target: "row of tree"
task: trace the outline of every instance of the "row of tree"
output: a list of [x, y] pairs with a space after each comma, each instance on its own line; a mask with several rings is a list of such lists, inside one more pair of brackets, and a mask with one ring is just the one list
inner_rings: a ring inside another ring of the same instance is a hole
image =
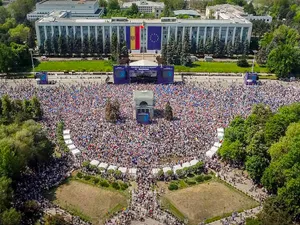
[[[272, 113], [271, 109], [267, 106], [261, 104], [254, 106], [250, 115], [245, 119], [238, 116], [233, 120], [225, 131], [225, 136], [223, 144], [218, 153], [223, 160], [238, 167], [245, 168], [252, 179], [256, 183], [262, 184], [270, 193], [276, 196], [269, 200], [266, 207], [260, 217], [261, 224], [271, 224], [270, 221], [275, 225], [279, 225], [291, 224], [291, 220], [300, 221], [300, 214], [299, 210], [300, 204], [300, 172], [299, 168], [300, 144], [300, 103], [291, 105], [282, 107], [276, 113]], [[273, 213], [268, 212], [273, 209]], [[281, 218], [284, 214], [285, 218]]]

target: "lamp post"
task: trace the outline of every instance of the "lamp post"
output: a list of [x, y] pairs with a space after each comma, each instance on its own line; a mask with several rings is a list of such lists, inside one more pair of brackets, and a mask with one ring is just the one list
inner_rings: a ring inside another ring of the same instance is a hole
[[33, 56], [33, 50], [31, 47], [29, 50], [30, 52], [31, 57], [32, 69], [33, 73], [35, 69], [34, 65]]
[[255, 58], [257, 51], [258, 50], [253, 50], [254, 55], [252, 65], [252, 74], [254, 71]]

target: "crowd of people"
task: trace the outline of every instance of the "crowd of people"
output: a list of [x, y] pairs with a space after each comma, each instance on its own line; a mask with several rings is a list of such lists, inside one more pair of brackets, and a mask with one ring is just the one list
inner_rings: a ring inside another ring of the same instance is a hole
[[[80, 161], [90, 161], [94, 159], [118, 166], [139, 167], [137, 179], [138, 187], [132, 191], [132, 198], [129, 208], [106, 222], [107, 225], [122, 224], [129, 224], [131, 220], [142, 221], [149, 217], [159, 221], [163, 224], [176, 225], [180, 223], [169, 214], [161, 210], [156, 197], [157, 193], [152, 190], [154, 179], [150, 173], [151, 168], [161, 166], [169, 157], [175, 160], [167, 163], [170, 166], [195, 159], [204, 160], [206, 151], [212, 146], [216, 139], [216, 130], [220, 127], [226, 127], [235, 115], [248, 116], [254, 103], [264, 103], [270, 106], [275, 111], [278, 107], [300, 101], [300, 86], [278, 83], [280, 82], [266, 83], [261, 86], [246, 86], [236, 83], [224, 86], [221, 81], [209, 82], [197, 82], [185, 85], [157, 85], [151, 84], [109, 85], [96, 82], [82, 82], [53, 86], [39, 87], [27, 81], [23, 81], [10, 85], [0, 82], [0, 96], [7, 94], [14, 98], [20, 99], [29, 98], [36, 94], [40, 100], [44, 114], [42, 122], [50, 138], [55, 141], [55, 132], [57, 123], [63, 119], [66, 129], [70, 129], [72, 141], [81, 152]], [[41, 173], [37, 176], [32, 176], [19, 184], [17, 195], [20, 200], [36, 199], [47, 207], [51, 204], [42, 197], [41, 191], [56, 185], [68, 176], [74, 163], [70, 160], [61, 160], [52, 164], [52, 169], [41, 168]], [[154, 91], [156, 116], [151, 125], [142, 125], [137, 123], [133, 116], [133, 90], [150, 90]], [[105, 104], [108, 99], [119, 101], [120, 105], [121, 119], [115, 124], [105, 121]], [[169, 101], [171, 105], [175, 119], [171, 122], [164, 119], [159, 112], [164, 110], [165, 104]], [[218, 169], [218, 165], [212, 161], [206, 165]]]

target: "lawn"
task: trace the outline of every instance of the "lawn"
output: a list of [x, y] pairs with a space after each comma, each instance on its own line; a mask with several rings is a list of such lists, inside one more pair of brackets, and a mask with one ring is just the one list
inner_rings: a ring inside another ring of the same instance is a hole
[[[175, 72], [200, 72], [221, 73], [242, 73], [247, 72], [252, 70], [252, 66], [244, 68], [242, 67], [238, 67], [235, 62], [195, 62], [192, 67], [179, 66], [175, 66]], [[260, 67], [259, 65], [255, 64], [254, 69], [255, 72], [262, 73], [267, 73], [268, 69], [265, 67]]]
[[204, 183], [175, 191], [168, 191], [166, 187], [166, 194], [163, 195], [161, 199], [163, 206], [168, 209], [176, 216], [181, 219], [185, 218], [189, 218], [189, 224], [195, 225], [207, 219], [216, 217], [220, 218], [225, 215], [232, 212], [252, 208], [258, 205], [258, 203], [249, 197], [229, 186], [217, 180], [212, 180], [214, 181]]
[[126, 208], [127, 204], [127, 200], [125, 196], [120, 192], [99, 188], [79, 181], [71, 180], [58, 187], [55, 191], [51, 196], [53, 202], [63, 208], [75, 215], [79, 216], [84, 219], [90, 221], [95, 225], [103, 224], [108, 215], [123, 208]]
[[[99, 60], [87, 60], [83, 61], [47, 61], [41, 62], [35, 69], [35, 71], [55, 71], [59, 72], [66, 71], [78, 71], [97, 72], [95, 71], [102, 72], [111, 72], [113, 64], [111, 61]], [[244, 68], [236, 66], [236, 63], [224, 62], [195, 62], [191, 67], [179, 66], [175, 66], [175, 72], [208, 72], [215, 73], [213, 72], [228, 73], [243, 73], [249, 71], [251, 71], [251, 67]], [[254, 72], [266, 73], [268, 72], [267, 68], [255, 65]]]

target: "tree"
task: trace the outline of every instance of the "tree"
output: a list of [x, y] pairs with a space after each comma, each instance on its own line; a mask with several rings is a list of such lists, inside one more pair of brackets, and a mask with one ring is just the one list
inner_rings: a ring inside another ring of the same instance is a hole
[[97, 48], [97, 51], [98, 55], [102, 55], [103, 53], [103, 46], [102, 37], [99, 35], [98, 35], [96, 44]]
[[0, 122], [5, 123], [6, 123], [6, 124], [11, 122], [12, 118], [12, 104], [10, 99], [8, 95], [4, 95], [4, 97], [3, 95], [1, 99], [2, 113], [2, 121]]
[[237, 62], [237, 66], [242, 67], [249, 67], [250, 66], [245, 55], [243, 55], [243, 56], [239, 58]]
[[139, 11], [138, 6], [134, 3], [133, 2], [130, 8], [130, 11], [131, 15], [135, 15], [139, 13]]
[[173, 111], [171, 105], [170, 107], [170, 102], [168, 101], [165, 107], [165, 113], [164, 111], [165, 119], [169, 121], [173, 120]]
[[97, 48], [96, 41], [94, 36], [90, 36], [89, 43], [89, 52], [93, 54], [97, 53]]
[[26, 15], [30, 12], [31, 12], [33, 8], [35, 5], [35, 1], [31, 0], [17, 0], [8, 5], [8, 10], [9, 10], [11, 14], [15, 19], [18, 23], [23, 23], [26, 19]]
[[118, 0], [109, 0], [108, 3], [108, 10], [111, 10], [109, 11], [114, 10], [120, 10], [120, 6], [118, 2]]
[[58, 41], [58, 51], [60, 55], [65, 55], [67, 52], [67, 45], [66, 40], [64, 36], [59, 36]]
[[89, 40], [87, 35], [85, 35], [83, 39], [82, 45], [82, 49], [81, 52], [86, 56], [89, 52]]
[[5, 20], [10, 17], [10, 15], [7, 9], [8, 8], [2, 7], [0, 5], [0, 24], [6, 23], [5, 22]]
[[58, 39], [56, 35], [53, 35], [52, 38], [52, 48], [54, 55], [57, 55], [59, 53], [58, 48]]
[[189, 35], [188, 31], [186, 30], [184, 37], [182, 48], [181, 59], [180, 58], [181, 64], [181, 65], [185, 66], [189, 66], [191, 63], [190, 54], [191, 46], [190, 42]]
[[29, 36], [30, 30], [30, 28], [23, 25], [24, 24], [20, 24], [13, 28], [9, 29], [9, 33], [11, 40], [12, 41], [17, 43], [22, 44], [27, 41]]
[[280, 78], [289, 77], [291, 73], [296, 73], [300, 72], [300, 62], [299, 64], [300, 58], [300, 50], [290, 45], [280, 45], [280, 46], [272, 50], [268, 56], [267, 67], [273, 72]]
[[113, 61], [117, 62], [119, 58], [119, 45], [117, 35], [118, 34], [114, 33], [112, 34], [111, 47], [110, 51], [111, 53], [111, 57]]
[[107, 1], [105, 0], [99, 0], [99, 6], [105, 8], [107, 7]]
[[65, 221], [64, 217], [58, 214], [57, 214], [53, 216], [47, 215], [45, 218], [45, 225], [68, 225], [70, 224], [66, 221]]
[[163, 43], [161, 53], [161, 55], [163, 62], [167, 62], [167, 44], [165, 43]]
[[249, 14], [251, 14], [255, 16], [256, 15], [256, 11], [255, 10], [252, 2], [249, 3], [244, 5], [244, 11]]
[[265, 170], [268, 166], [269, 165], [269, 161], [264, 157], [258, 155], [254, 155], [252, 156], [251, 156], [246, 159], [246, 164], [245, 162], [247, 172], [248, 172], [251, 178], [256, 183], [260, 183], [260, 180]]
[[108, 39], [105, 40], [104, 54], [106, 55], [110, 53], [110, 40]]
[[82, 48], [82, 43], [81, 38], [77, 37], [74, 39], [74, 51], [73, 51], [76, 55], [80, 55]]
[[45, 53], [44, 44], [43, 44], [39, 46], [39, 54], [42, 55]]
[[199, 40], [197, 48], [197, 54], [201, 55], [202, 57], [204, 54], [204, 49], [203, 40]]
[[17, 211], [13, 208], [11, 208], [7, 210], [2, 213], [1, 218], [1, 224], [4, 225], [17, 225], [21, 224], [21, 213]]
[[227, 43], [226, 49], [226, 53], [227, 57], [232, 58], [233, 58], [233, 47], [231, 43], [229, 43], [231, 42]]
[[44, 46], [46, 55], [48, 55], [49, 56], [52, 52], [53, 54], [53, 51], [51, 41], [50, 39], [46, 39], [44, 43]]
[[2, 73], [6, 73], [10, 71], [8, 70], [11, 70], [13, 63], [13, 54], [11, 48], [10, 48], [5, 45], [0, 43], [0, 72]]
[[256, 55], [256, 60], [259, 65], [265, 65], [267, 63], [267, 59], [268, 55], [266, 48], [260, 48]]
[[0, 179], [0, 213], [6, 210], [10, 205], [11, 199], [12, 201], [12, 196], [13, 192], [11, 186], [11, 179], [8, 178], [4, 176], [1, 176]]
[[68, 55], [72, 56], [71, 55], [73, 54], [74, 50], [74, 41], [73, 37], [69, 36], [67, 36], [67, 51]]
[[127, 58], [129, 57], [128, 49], [125, 41], [124, 41], [121, 46], [122, 46], [121, 49], [121, 56]]
[[40, 120], [42, 118], [43, 114], [42, 108], [40, 103], [37, 97], [35, 96], [34, 95], [30, 101], [31, 106], [32, 110], [32, 117], [38, 120]]

